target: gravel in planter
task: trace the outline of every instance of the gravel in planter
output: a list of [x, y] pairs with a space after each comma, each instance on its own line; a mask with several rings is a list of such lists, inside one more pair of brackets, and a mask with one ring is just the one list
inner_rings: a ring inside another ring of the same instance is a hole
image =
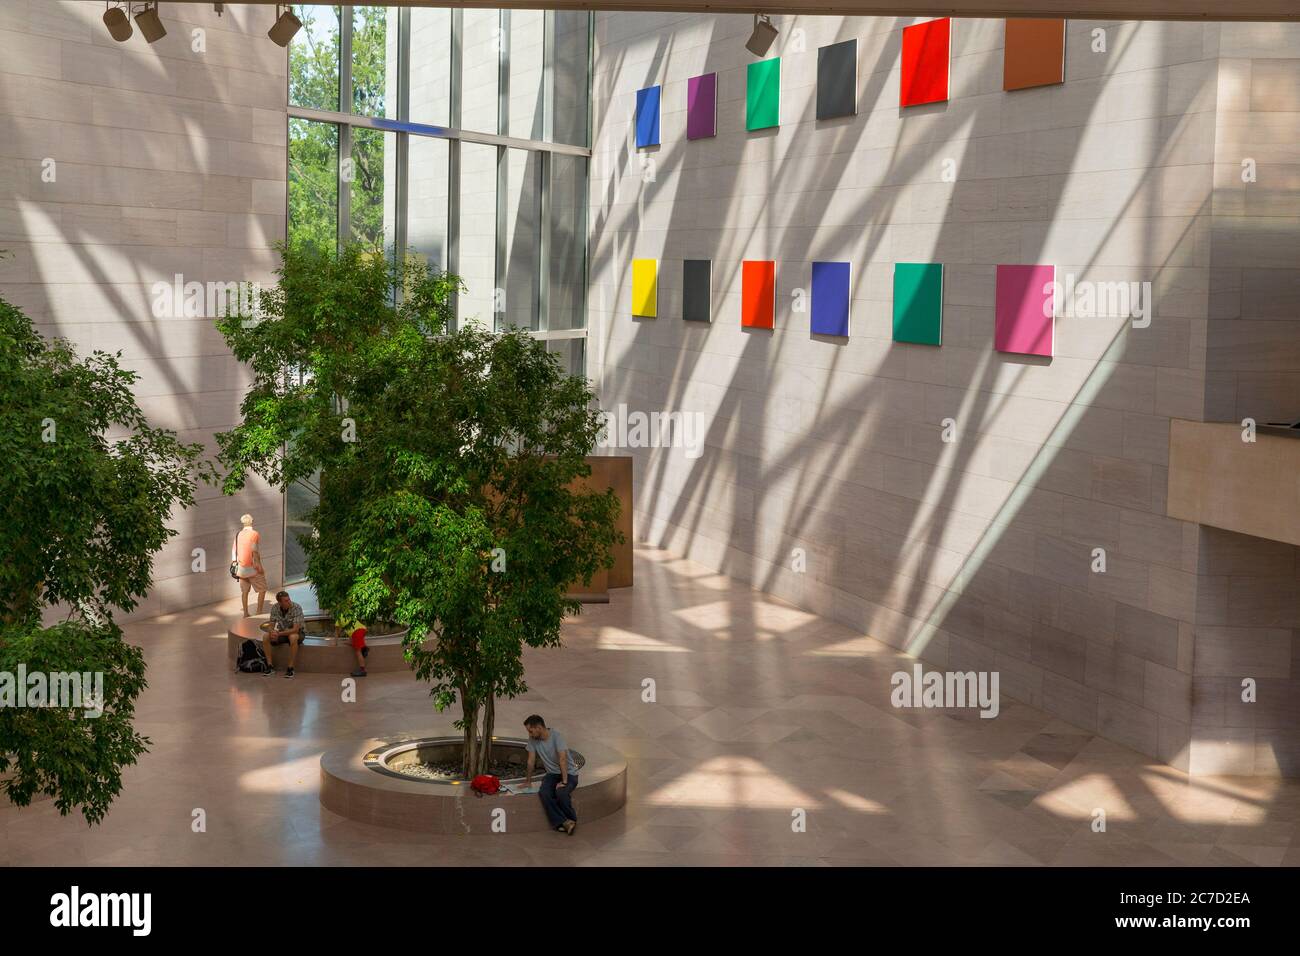
[[[468, 780], [461, 774], [461, 765], [459, 761], [447, 761], [434, 763], [418, 762], [390, 768], [404, 775], [426, 779], [449, 780]], [[493, 760], [487, 772], [502, 779], [510, 779], [524, 776], [525, 765], [518, 763], [509, 763]], [[535, 780], [539, 780], [543, 774], [540, 769], [534, 773]]]

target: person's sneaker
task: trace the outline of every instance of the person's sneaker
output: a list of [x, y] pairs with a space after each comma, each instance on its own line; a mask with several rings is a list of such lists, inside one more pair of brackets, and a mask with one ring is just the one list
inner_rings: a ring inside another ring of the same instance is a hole
[[290, 679], [294, 678], [295, 674], [293, 667], [288, 667], [283, 678]]
[[276, 675], [276, 669], [272, 667], [267, 669], [262, 672], [262, 676], [266, 677], [270, 677]]
[[576, 829], [576, 821], [569, 820], [565, 822], [562, 827], [566, 834], [572, 836]]
[[557, 832], [568, 833], [566, 826], [562, 824], [555, 828]]
[[363, 668], [353, 669], [350, 676], [355, 677], [363, 677], [367, 676], [367, 671]]

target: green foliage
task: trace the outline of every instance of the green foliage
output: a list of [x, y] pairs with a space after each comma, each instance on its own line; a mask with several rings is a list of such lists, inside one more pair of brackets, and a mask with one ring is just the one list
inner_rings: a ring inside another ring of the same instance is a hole
[[[335, 125], [292, 118], [289, 128], [289, 232], [294, 243], [311, 243], [323, 250], [333, 250], [336, 241], [339, 197], [339, 135]], [[295, 105], [330, 111], [339, 111], [339, 9], [297, 5], [296, 12], [305, 25], [289, 47], [290, 101]], [[385, 149], [393, 146], [393, 135], [356, 126], [352, 131], [350, 219], [352, 239], [380, 246], [384, 240]], [[377, 118], [386, 116], [388, 31], [397, 25], [387, 7], [356, 7], [353, 12], [352, 59], [352, 112]]]
[[110, 622], [99, 624], [74, 619], [46, 628], [31, 624], [5, 627], [0, 645], [0, 672], [16, 674], [21, 663], [29, 674], [38, 670], [48, 674], [76, 672], [103, 673], [103, 714], [92, 718], [75, 709], [47, 707], [0, 707], [0, 781], [0, 788], [15, 805], [27, 806], [37, 792], [52, 795], [62, 815], [78, 807], [89, 825], [101, 822], [121, 788], [122, 770], [147, 750], [149, 740], [136, 734], [132, 725], [135, 700], [146, 686], [144, 657], [140, 649], [126, 643], [119, 628]]
[[[219, 326], [237, 357], [251, 365], [254, 377], [239, 427], [218, 436], [228, 492], [239, 490], [251, 470], [281, 488], [320, 469], [320, 502], [310, 516], [315, 533], [302, 541], [322, 605], [365, 620], [393, 620], [412, 629], [406, 652], [420, 678], [430, 681], [437, 708], [461, 701], [463, 730], [485, 713], [484, 737], [489, 739], [492, 700], [525, 692], [522, 648], [559, 645], [561, 620], [581, 607], [564, 596], [568, 586], [611, 566], [618, 502], [614, 493], [576, 490], [572, 483], [590, 473], [585, 461], [603, 425], [585, 380], [568, 376], [542, 342], [514, 329], [498, 336], [473, 325], [448, 332], [449, 300], [460, 280], [411, 261], [401, 265], [354, 245], [333, 257], [305, 247], [286, 248], [278, 287], [263, 299], [263, 322], [249, 329], [229, 318]], [[504, 558], [505, 570], [493, 570], [494, 548]], [[355, 425], [355, 441], [347, 440], [349, 418]]]
[[338, 131], [335, 125], [291, 118], [289, 122], [289, 162], [288, 197], [289, 231], [295, 241], [313, 244], [322, 249], [333, 250], [336, 241], [338, 214]]
[[193, 504], [195, 476], [213, 473], [200, 460], [202, 445], [181, 443], [173, 432], [150, 427], [133, 396], [138, 374], [120, 367], [119, 356], [98, 351], [81, 361], [66, 340], [44, 341], [23, 313], [0, 298], [0, 462], [0, 524], [6, 533], [6, 559], [0, 563], [0, 621], [11, 624], [37, 622], [44, 607], [62, 603], [103, 617], [113, 608], [131, 610], [152, 584], [152, 557], [176, 532], [165, 525], [172, 509]]
[[383, 6], [354, 7], [353, 14], [352, 65], [353, 112], [366, 116], [385, 117], [387, 105], [387, 45], [389, 29], [396, 31], [396, 10], [391, 12]]
[[350, 227], [353, 240], [364, 244], [383, 246], [384, 238], [385, 148], [395, 148], [393, 135], [376, 130], [359, 128], [353, 129], [352, 148], [353, 159], [351, 188]]
[[[290, 235], [297, 241], [313, 243], [324, 249], [333, 249], [336, 238], [338, 210], [338, 128], [332, 124], [290, 119], [289, 124], [288, 206]], [[339, 111], [339, 9], [297, 5], [294, 11], [304, 24], [289, 47], [290, 102], [295, 105], [330, 111]]]
[[[352, 172], [350, 214], [351, 237], [354, 241], [382, 246], [384, 241], [385, 148], [395, 148], [395, 136], [390, 133], [358, 127], [352, 130]], [[386, 7], [354, 7], [352, 46], [352, 74], [353, 112], [364, 116], [385, 117], [387, 105], [387, 41], [389, 29], [396, 30], [396, 12], [391, 13]]]
[[[0, 770], [16, 758], [16, 774], [3, 785], [10, 798], [24, 804], [37, 790], [55, 796], [62, 812], [79, 805], [89, 823], [100, 819], [120, 787], [120, 769], [145, 750], [147, 742], [131, 728], [132, 702], [145, 684], [139, 651], [125, 644], [112, 621], [113, 610], [132, 610], [152, 585], [152, 558], [176, 532], [166, 526], [172, 511], [193, 504], [195, 477], [215, 478], [211, 465], [201, 462], [202, 445], [181, 443], [172, 432], [151, 427], [133, 397], [138, 375], [119, 366], [119, 355], [96, 352], [81, 360], [64, 340], [44, 341], [21, 311], [0, 298], [0, 512], [0, 524], [6, 531], [6, 554], [0, 568], [0, 671], [24, 661], [30, 671], [57, 664], [76, 671], [102, 671], [113, 702], [102, 717], [90, 721], [69, 710], [14, 711], [0, 708]], [[42, 614], [57, 605], [68, 610], [68, 622], [43, 630]]]
[[318, 6], [306, 4], [294, 4], [294, 12], [304, 26], [294, 37], [289, 48], [289, 102], [294, 105], [328, 111], [339, 111], [340, 10], [338, 6]]

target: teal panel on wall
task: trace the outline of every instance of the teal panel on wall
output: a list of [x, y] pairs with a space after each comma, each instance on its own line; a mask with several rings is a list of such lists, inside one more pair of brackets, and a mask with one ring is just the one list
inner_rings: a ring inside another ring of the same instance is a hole
[[942, 326], [943, 265], [931, 263], [896, 263], [894, 277], [893, 339], [897, 341], [933, 345], [941, 345]]
[[746, 126], [748, 130], [757, 130], [779, 126], [780, 58], [777, 57], [748, 64], [746, 101], [747, 109]]

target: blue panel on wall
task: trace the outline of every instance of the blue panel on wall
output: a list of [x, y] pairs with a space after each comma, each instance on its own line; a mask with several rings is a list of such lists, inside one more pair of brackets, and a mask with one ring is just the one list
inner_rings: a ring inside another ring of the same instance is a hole
[[851, 263], [845, 262], [813, 262], [812, 268], [811, 313], [811, 332], [816, 335], [849, 336]]
[[654, 86], [637, 91], [635, 126], [637, 148], [658, 145], [660, 141], [660, 102], [661, 86]]

